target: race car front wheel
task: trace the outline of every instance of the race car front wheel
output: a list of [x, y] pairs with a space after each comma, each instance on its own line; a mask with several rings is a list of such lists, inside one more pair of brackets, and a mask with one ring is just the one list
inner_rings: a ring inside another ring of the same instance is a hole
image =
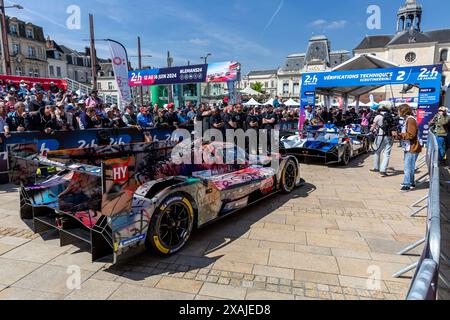
[[182, 195], [174, 195], [167, 198], [163, 203], [156, 211], [152, 218], [147, 237], [147, 244], [150, 249], [155, 252], [162, 255], [170, 255], [176, 253], [182, 249], [189, 239], [193, 229], [194, 221], [194, 210], [191, 201]]
[[295, 163], [291, 158], [290, 160], [288, 160], [283, 171], [281, 188], [283, 193], [288, 194], [292, 192], [295, 188], [297, 179], [298, 172], [298, 169]]

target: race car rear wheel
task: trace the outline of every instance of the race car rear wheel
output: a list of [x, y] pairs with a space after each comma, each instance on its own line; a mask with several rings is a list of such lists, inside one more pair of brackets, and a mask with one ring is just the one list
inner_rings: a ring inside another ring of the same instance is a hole
[[295, 188], [297, 179], [298, 171], [297, 173], [298, 169], [296, 163], [291, 159], [289, 160], [288, 160], [283, 171], [282, 176], [281, 188], [283, 193], [288, 194], [292, 192]]
[[349, 165], [351, 158], [351, 147], [348, 145], [346, 145], [344, 149], [344, 151], [342, 157], [341, 164], [345, 166]]
[[162, 255], [171, 255], [181, 250], [185, 245], [189, 239], [193, 229], [194, 221], [194, 210], [191, 201], [182, 195], [174, 195], [167, 198], [163, 203], [156, 211], [152, 218], [147, 237], [147, 244], [150, 249], [155, 252]]

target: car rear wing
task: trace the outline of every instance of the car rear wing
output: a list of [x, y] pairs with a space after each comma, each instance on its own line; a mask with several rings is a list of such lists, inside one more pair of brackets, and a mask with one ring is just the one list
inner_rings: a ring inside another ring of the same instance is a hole
[[[9, 153], [11, 166], [11, 181], [21, 186], [21, 214], [23, 219], [34, 219], [34, 232], [39, 233], [57, 229], [60, 234], [62, 245], [75, 241], [90, 243], [93, 261], [112, 255], [112, 261], [117, 262], [120, 254], [126, 253], [118, 250], [122, 228], [132, 228], [137, 222], [128, 219], [132, 211], [134, 193], [141, 184], [138, 173], [153, 162], [169, 157], [173, 147], [171, 143], [153, 143], [132, 145], [100, 147], [92, 149], [51, 151], [46, 155], [39, 154], [36, 144], [11, 145]], [[55, 167], [58, 173], [49, 180], [38, 183], [37, 169], [42, 167]], [[49, 203], [42, 200], [50, 198], [55, 201]]]

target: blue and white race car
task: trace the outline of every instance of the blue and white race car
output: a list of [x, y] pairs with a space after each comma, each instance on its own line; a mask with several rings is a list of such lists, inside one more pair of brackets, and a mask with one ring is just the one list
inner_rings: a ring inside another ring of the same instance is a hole
[[296, 156], [298, 159], [303, 160], [310, 158], [322, 159], [325, 164], [341, 164], [346, 166], [350, 163], [351, 159], [359, 155], [369, 152], [370, 148], [370, 143], [367, 135], [361, 133], [361, 127], [358, 125], [353, 125], [340, 129], [332, 125], [328, 125], [319, 129], [307, 129], [303, 138], [299, 134], [282, 136], [281, 141], [281, 147], [287, 154]]

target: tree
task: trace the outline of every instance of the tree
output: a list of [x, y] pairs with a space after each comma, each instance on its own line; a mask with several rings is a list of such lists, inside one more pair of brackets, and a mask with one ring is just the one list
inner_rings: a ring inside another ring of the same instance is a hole
[[256, 82], [251, 84], [251, 89], [252, 89], [260, 93], [264, 93], [263, 84], [260, 82]]

